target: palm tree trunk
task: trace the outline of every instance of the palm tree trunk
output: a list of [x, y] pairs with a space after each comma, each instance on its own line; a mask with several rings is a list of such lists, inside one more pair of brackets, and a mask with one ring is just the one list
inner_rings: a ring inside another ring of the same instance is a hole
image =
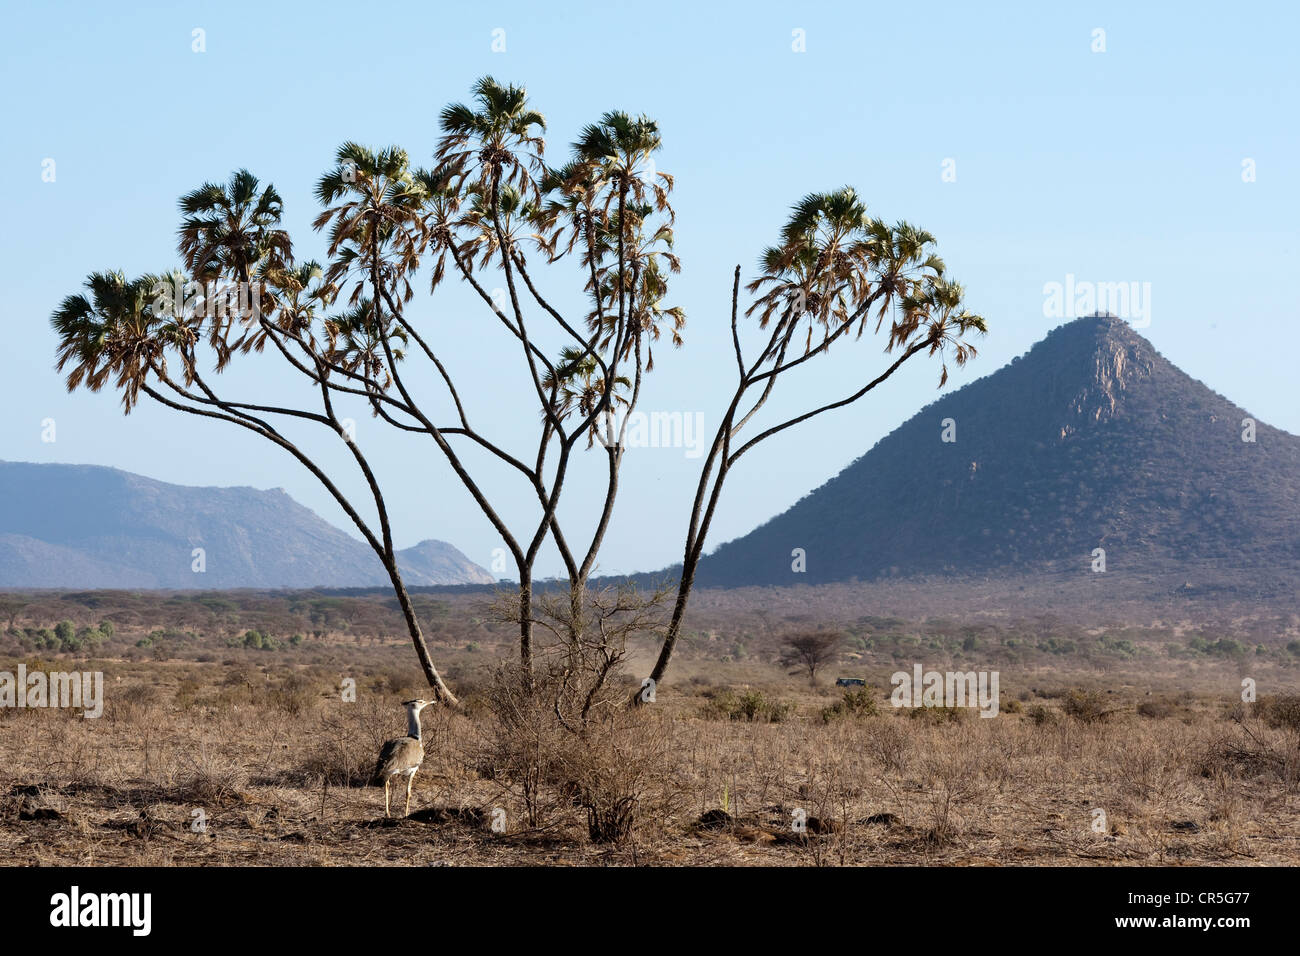
[[[405, 618], [412, 641], [425, 676], [437, 699], [450, 705], [458, 705], [458, 700], [445, 683], [434, 665], [408, 593], [398, 568], [389, 530], [386, 506], [365, 458], [353, 449], [372, 491], [383, 528], [383, 541], [377, 538], [350, 501], [321, 468], [295, 445], [260, 421], [246, 414], [241, 417], [229, 404], [222, 402], [206, 389], [200, 377], [195, 381], [223, 410], [223, 414], [174, 401], [145, 384], [143, 391], [162, 405], [196, 416], [221, 419], [257, 433], [289, 452], [317, 478], [353, 522], [384, 565]], [[172, 389], [179, 387], [155, 367], [155, 374]]]
[[520, 581], [518, 590], [519, 602], [520, 664], [526, 681], [531, 687], [533, 674], [532, 619], [532, 572], [531, 567], [524, 568], [520, 567]]
[[409, 633], [426, 680], [432, 689], [438, 702], [451, 706], [457, 706], [460, 702], [449, 689], [434, 665], [406, 587], [394, 560], [385, 557], [384, 562], [408, 628]]
[[[396, 564], [396, 560], [389, 544], [388, 553], [381, 555], [400, 605], [424, 675], [439, 702], [455, 706], [459, 703], [447, 686], [434, 665], [407, 590]], [[376, 223], [373, 223], [371, 238], [370, 275], [373, 292], [373, 309], [377, 335], [383, 336], [381, 305], [383, 294], [379, 272], [379, 242]], [[372, 489], [377, 493], [377, 487], [372, 483]]]
[[[693, 585], [698, 559], [693, 555], [688, 555], [684, 561], [672, 617], [657, 660], [649, 678], [657, 684], [661, 682], [666, 671], [678, 637]], [[634, 702], [639, 702], [642, 698], [639, 693], [633, 697]]]

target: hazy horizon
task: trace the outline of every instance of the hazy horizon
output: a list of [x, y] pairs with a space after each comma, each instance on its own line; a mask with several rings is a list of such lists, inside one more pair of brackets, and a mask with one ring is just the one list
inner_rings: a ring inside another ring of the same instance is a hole
[[[793, 500], [779, 508], [777, 512], [771, 515], [753, 516], [752, 524], [747, 528], [743, 528], [739, 534], [730, 539], [715, 539], [707, 550], [711, 552], [728, 540], [732, 540], [736, 537], [741, 537], [759, 527], [778, 515], [785, 512], [797, 502]], [[172, 485], [180, 485], [184, 487], [193, 487], [219, 489], [232, 489], [247, 488], [258, 491], [283, 491], [292, 497], [292, 493], [282, 485], [263, 487], [252, 485], [204, 485], [196, 486], [175, 482], [163, 482]], [[629, 568], [615, 573], [620, 574], [650, 574], [667, 569], [680, 564], [680, 556], [672, 561], [668, 561], [654, 567]], [[104, 465], [94, 462], [57, 462], [23, 461], [14, 463], [39, 465], [46, 464], [65, 464], [71, 467], [83, 466], [94, 467], [107, 467], [134, 474], [142, 474], [127, 468], [120, 468], [110, 465]], [[417, 545], [431, 538], [444, 541], [463, 552], [467, 551], [460, 543], [443, 539], [438, 539], [436, 534], [416, 541], [407, 542], [397, 541], [399, 550]], [[345, 520], [341, 523], [331, 522], [358, 541], [364, 540], [356, 532], [355, 527]], [[507, 566], [506, 571], [494, 575], [498, 580], [507, 581], [517, 580], [513, 567]], [[982, 378], [991, 376], [1006, 366], [1005, 364], [995, 369], [986, 369], [985, 373], [958, 387], [956, 391]], [[545, 573], [538, 576], [538, 580], [564, 579], [563, 573], [558, 571], [554, 573]], [[1209, 390], [1231, 402], [1233, 397], [1225, 395], [1213, 386], [1213, 383], [1201, 382]], [[919, 414], [925, 408], [917, 408], [910, 414], [906, 416], [905, 421]], [[486, 570], [489, 566], [489, 560], [474, 561]], [[1273, 425], [1266, 419], [1256, 419], [1266, 425]], [[1013, 361], [1032, 351], [1032, 347], [1020, 356], [1013, 357]], [[149, 474], [142, 476], [153, 480], [162, 481]], [[1055, 328], [1080, 320], [1072, 319]], [[944, 388], [944, 395], [955, 389]], [[7, 461], [15, 461], [12, 459], [0, 459], [0, 463]], [[933, 402], [933, 398], [926, 403], [926, 408]], [[872, 449], [862, 449], [864, 455]], [[322, 515], [326, 520], [330, 520], [329, 515]], [[823, 482], [819, 481], [815, 487], [819, 487]], [[1139, 335], [1146, 330], [1138, 330]], [[827, 480], [834, 475], [826, 475]], [[467, 555], [473, 561], [472, 555]], [[1280, 429], [1286, 433], [1287, 429]], [[872, 448], [877, 444], [873, 442]], [[1040, 343], [1033, 343], [1035, 346]]]

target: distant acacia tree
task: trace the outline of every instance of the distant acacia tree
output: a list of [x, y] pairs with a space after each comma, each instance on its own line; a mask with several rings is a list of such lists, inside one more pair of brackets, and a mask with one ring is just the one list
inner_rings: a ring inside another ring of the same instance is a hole
[[815, 682], [817, 671], [824, 665], [834, 661], [842, 642], [842, 635], [828, 631], [819, 631], [793, 635], [786, 639], [781, 661], [786, 666], [792, 666], [806, 672], [810, 682]]
[[[961, 307], [961, 288], [946, 279], [927, 232], [870, 218], [852, 189], [808, 196], [797, 205], [778, 245], [764, 254], [750, 309], [767, 344], [747, 362], [738, 325], [740, 267], [734, 273], [730, 322], [739, 382], [703, 466], [689, 521], [684, 562], [671, 618], [657, 623], [626, 590], [588, 595], [588, 585], [615, 508], [629, 422], [661, 338], [680, 347], [686, 314], [666, 302], [671, 276], [680, 270], [674, 244], [673, 178], [654, 166], [662, 138], [654, 120], [613, 110], [581, 130], [565, 164], [545, 162], [545, 121], [520, 88], [483, 77], [473, 86], [473, 102], [444, 108], [432, 169], [413, 167], [405, 150], [344, 142], [315, 190], [322, 209], [314, 224], [328, 239], [325, 262], [296, 262], [277, 191], [241, 169], [224, 184], [207, 183], [180, 199], [179, 269], [132, 278], [115, 271], [91, 273], [84, 293], [66, 297], [51, 318], [68, 389], [114, 387], [129, 414], [142, 395], [171, 409], [244, 428], [286, 451], [311, 472], [352, 521], [386, 569], [425, 677], [438, 700], [456, 702], [429, 654], [418, 614], [400, 574], [381, 482], [344, 412], [355, 405], [393, 429], [430, 441], [506, 545], [519, 579], [505, 612], [519, 627], [519, 666], [526, 687], [533, 685], [537, 625], [560, 650], [553, 668], [576, 716], [585, 719], [600, 688], [573, 686], [575, 673], [603, 683], [624, 657], [617, 646], [631, 623], [666, 636], [652, 676], [661, 680], [672, 654], [721, 488], [737, 459], [754, 444], [812, 417], [855, 401], [919, 353], [965, 361], [974, 351], [962, 336], [984, 330], [983, 321]], [[447, 280], [462, 283], [482, 302], [487, 323], [514, 352], [532, 407], [519, 407], [520, 420], [536, 421], [536, 442], [514, 450], [479, 429], [439, 345], [436, 324], [409, 309], [421, 271], [434, 294]], [[742, 444], [737, 437], [785, 375], [871, 324], [887, 327], [890, 364], [847, 397], [770, 426]], [[568, 535], [556, 516], [571, 463], [598, 444], [606, 482], [581, 541]], [[300, 404], [229, 394], [220, 373], [255, 353], [263, 353], [314, 397]], [[536, 520], [509, 525], [483, 486], [483, 452], [488, 463], [517, 476], [536, 507]], [[365, 483], [369, 502], [352, 501], [317, 452], [289, 428], [317, 427], [343, 447]], [[537, 608], [533, 592], [534, 561], [549, 538], [564, 562], [568, 601]], [[578, 315], [566, 314], [547, 290], [568, 281], [584, 304]], [[415, 394], [432, 386], [442, 390], [437, 412]]]
[[31, 603], [15, 596], [0, 595], [0, 617], [4, 617], [7, 621], [7, 630], [13, 630], [18, 615]]

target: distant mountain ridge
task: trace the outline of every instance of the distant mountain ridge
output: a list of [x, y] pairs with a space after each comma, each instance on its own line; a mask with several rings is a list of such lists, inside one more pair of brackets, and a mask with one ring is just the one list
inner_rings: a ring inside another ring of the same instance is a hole
[[[697, 581], [706, 587], [874, 580], [895, 575], [1021, 573], [1036, 569], [1089, 569], [1093, 548], [1105, 549], [1108, 573], [1300, 567], [1300, 438], [1255, 420], [1253, 442], [1242, 441], [1248, 413], [1172, 365], [1126, 323], [1109, 316], [1090, 316], [1056, 328], [1021, 358], [927, 406], [837, 475], [784, 512], [743, 537], [724, 544], [702, 562]], [[806, 551], [806, 574], [791, 572], [794, 548]], [[941, 441], [946, 419], [952, 420], [956, 441]]]
[[[174, 485], [103, 466], [0, 462], [0, 587], [137, 588], [177, 589], [386, 586], [389, 578], [369, 546], [332, 525], [279, 489], [267, 491], [244, 487], [193, 487]], [[418, 586], [493, 582], [492, 576], [448, 543], [428, 540], [397, 554], [406, 584]], [[194, 548], [203, 548], [206, 571], [197, 574], [192, 568]]]

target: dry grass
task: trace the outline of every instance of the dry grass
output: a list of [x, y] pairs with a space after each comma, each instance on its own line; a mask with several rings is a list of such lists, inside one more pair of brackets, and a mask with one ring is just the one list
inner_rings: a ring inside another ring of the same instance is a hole
[[[1025, 698], [1020, 709], [987, 720], [965, 712], [919, 720], [891, 708], [879, 690], [877, 715], [867, 707], [822, 719], [841, 694], [752, 665], [716, 664], [709, 679], [661, 689], [658, 705], [579, 754], [557, 744], [554, 759], [567, 765], [568, 790], [528, 781], [503, 755], [498, 717], [472, 692], [462, 713], [425, 711], [426, 763], [417, 779], [411, 820], [382, 821], [382, 793], [364, 786], [382, 739], [402, 732], [400, 676], [361, 686], [356, 703], [344, 703], [324, 675], [297, 670], [240, 671], [217, 663], [107, 663], [105, 716], [96, 721], [58, 710], [0, 710], [0, 859], [13, 864], [229, 865], [458, 864], [1130, 864], [1300, 863], [1300, 729], [1296, 699], [1279, 696], [1233, 707], [1226, 694], [1191, 694], [1177, 685], [1137, 691], [1146, 675], [1106, 674], [1117, 693], [1078, 689], [1079, 674], [1052, 684], [1048, 674], [1003, 675], [1004, 699]], [[633, 809], [632, 837], [617, 844], [593, 843], [592, 794]], [[1094, 831], [1095, 809], [1104, 810], [1105, 832]]]

